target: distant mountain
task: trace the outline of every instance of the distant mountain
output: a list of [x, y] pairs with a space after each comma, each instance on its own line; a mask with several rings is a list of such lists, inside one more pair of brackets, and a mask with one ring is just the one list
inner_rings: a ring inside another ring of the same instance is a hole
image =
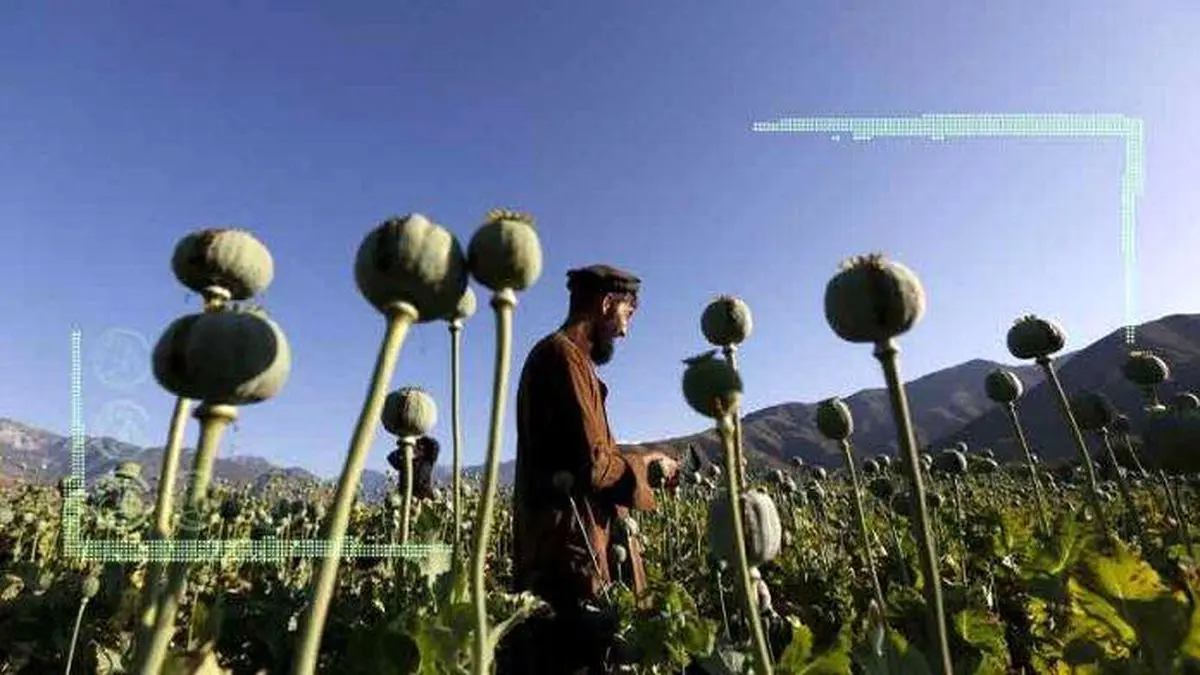
[[[1125, 413], [1137, 430], [1145, 418], [1144, 401], [1139, 390], [1123, 378], [1120, 369], [1130, 348], [1125, 341], [1124, 330], [1118, 330], [1078, 352], [1077, 356], [1056, 369], [1068, 395], [1085, 390], [1099, 391], [1108, 396], [1117, 408]], [[1166, 404], [1175, 393], [1200, 390], [1200, 315], [1170, 315], [1138, 327], [1136, 336], [1139, 349], [1148, 349], [1163, 358], [1170, 365], [1171, 377], [1157, 392]], [[1075, 457], [1074, 445], [1049, 386], [1042, 386], [1026, 393], [1018, 403], [1018, 414], [1035, 451], [1048, 458]], [[1000, 407], [991, 404], [982, 414], [968, 424], [938, 438], [938, 446], [945, 446], [962, 440], [972, 445], [989, 445], [1001, 457], [1018, 457], [1021, 452], [1007, 415]]]
[[[1040, 370], [1036, 365], [1013, 366], [982, 360], [973, 360], [925, 375], [905, 384], [920, 446], [939, 448], [964, 440], [972, 447], [992, 447], [1000, 458], [1019, 455], [1006, 414], [984, 394], [983, 381], [989, 371], [1002, 367], [1015, 371], [1027, 388], [1018, 408], [1035, 448], [1047, 460], [1074, 457], [1074, 449]], [[791, 402], [751, 412], [743, 418], [744, 443], [752, 464], [782, 467], [798, 456], [810, 464], [838, 466], [841, 462], [839, 449], [820, 435], [814, 420], [816, 403]], [[1125, 344], [1123, 328], [1084, 348], [1054, 360], [1068, 394], [1086, 389], [1104, 392], [1137, 424], [1142, 417], [1139, 392], [1124, 380], [1119, 370], [1129, 347]], [[0, 486], [22, 480], [52, 482], [68, 474], [70, 438], [7, 419], [0, 419]], [[1174, 315], [1141, 325], [1137, 333], [1139, 348], [1152, 350], [1166, 359], [1172, 370], [1171, 380], [1160, 393], [1165, 399], [1178, 391], [1200, 390], [1200, 315]], [[886, 388], [863, 390], [845, 398], [854, 416], [854, 444], [858, 454], [897, 453], [896, 435]], [[148, 481], [154, 482], [160, 465], [162, 448], [141, 448], [107, 438], [87, 438], [84, 445], [88, 481], [113, 469], [119, 461], [138, 461]], [[320, 481], [318, 477], [299, 467], [281, 468], [257, 456], [218, 457], [215, 476], [230, 482], [260, 483], [273, 476], [300, 481]], [[708, 459], [720, 458], [720, 446], [714, 430], [686, 436], [622, 446], [634, 450], [660, 449], [678, 455], [694, 444]], [[387, 493], [390, 478], [382, 472], [367, 470], [362, 479], [362, 494], [369, 500]], [[516, 463], [511, 460], [501, 463], [501, 483], [511, 484]], [[449, 484], [450, 467], [443, 465], [435, 468], [435, 482]], [[466, 467], [467, 477], [478, 480], [481, 466]], [[181, 468], [190, 466], [191, 451], [187, 451]]]

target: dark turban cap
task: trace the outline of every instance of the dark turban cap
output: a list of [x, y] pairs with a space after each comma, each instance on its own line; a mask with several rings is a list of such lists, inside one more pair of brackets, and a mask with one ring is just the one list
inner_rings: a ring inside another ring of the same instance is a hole
[[600, 293], [627, 293], [636, 295], [640, 292], [641, 279], [627, 272], [605, 264], [597, 264], [568, 271], [567, 275], [568, 279], [567, 287], [571, 292]]

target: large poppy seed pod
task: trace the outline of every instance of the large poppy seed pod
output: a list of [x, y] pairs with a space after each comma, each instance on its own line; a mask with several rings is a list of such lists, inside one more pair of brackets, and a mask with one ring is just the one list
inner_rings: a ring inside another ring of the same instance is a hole
[[960, 441], [954, 444], [954, 449], [961, 453], [965, 454], [969, 452], [969, 448], [968, 444], [964, 441]]
[[[751, 490], [742, 495], [742, 518], [748, 566], [757, 567], [776, 558], [781, 548], [782, 526], [775, 503], [766, 492]], [[712, 556], [717, 559], [736, 560], [736, 556], [730, 499], [727, 493], [723, 492], [711, 503], [708, 532]]]
[[701, 331], [706, 340], [715, 346], [724, 347], [741, 344], [750, 336], [753, 327], [752, 316], [747, 304], [739, 298], [722, 294], [705, 307], [701, 317]]
[[528, 215], [504, 209], [497, 209], [488, 213], [483, 224], [475, 233], [469, 243], [467, 253], [470, 272], [477, 281], [492, 291], [507, 289], [522, 291], [529, 287], [539, 278], [542, 271], [542, 249], [533, 218]]
[[902, 264], [885, 259], [881, 254], [852, 257], [842, 264], [838, 272], [828, 283], [825, 294], [825, 315], [832, 330], [845, 341], [856, 343], [879, 343], [898, 336], [910, 330], [923, 316], [926, 303], [924, 290], [917, 276]]
[[736, 370], [724, 359], [717, 356], [717, 349], [685, 360], [686, 367], [683, 375], [682, 386], [685, 399], [689, 406], [698, 413], [715, 420], [721, 416], [719, 409], [729, 412], [736, 408], [743, 390], [741, 378]]
[[418, 312], [418, 323], [429, 322], [451, 315], [467, 288], [468, 278], [466, 260], [460, 244], [451, 232], [420, 214], [415, 213], [399, 218], [391, 218], [376, 227], [365, 237], [358, 250], [355, 263], [355, 278], [358, 289], [365, 299], [380, 311], [386, 313], [397, 303], [408, 303]]
[[953, 449], [942, 450], [942, 453], [934, 460], [934, 468], [939, 472], [954, 476], [966, 475], [968, 468], [968, 462], [965, 455], [957, 450]]
[[792, 458], [794, 466], [798, 469], [802, 468], [806, 465], [803, 457], [797, 456]]
[[1118, 414], [1114, 416], [1111, 426], [1113, 431], [1119, 434], [1127, 434], [1132, 432], [1132, 426], [1130, 420], [1125, 414]]
[[1127, 380], [1136, 385], [1143, 387], [1150, 387], [1155, 386], [1169, 379], [1170, 373], [1167, 363], [1161, 358], [1151, 352], [1139, 350], [1140, 351], [1131, 351], [1122, 366], [1122, 373]]
[[448, 317], [449, 321], [463, 322], [473, 316], [477, 310], [477, 298], [473, 290], [468, 286], [460, 297], [454, 309]]
[[157, 343], [152, 356], [154, 377], [163, 388], [179, 397], [201, 401], [210, 404], [247, 405], [270, 399], [282, 389], [290, 373], [291, 361], [290, 347], [281, 328], [260, 309], [186, 315], [170, 324]]
[[816, 423], [819, 430], [826, 438], [836, 441], [845, 441], [853, 432], [853, 420], [851, 412], [847, 404], [837, 396], [818, 402], [816, 414]]
[[437, 408], [433, 397], [418, 387], [404, 387], [388, 394], [385, 399], [381, 420], [385, 429], [399, 438], [417, 438], [427, 435], [435, 425], [437, 420]]
[[886, 470], [891, 468], [892, 464], [892, 460], [891, 456], [886, 454], [881, 453], [876, 456], [876, 460], [879, 465], [881, 469]]
[[1200, 397], [1191, 392], [1182, 392], [1175, 395], [1173, 399], [1173, 407], [1177, 410], [1195, 410], [1200, 409]]
[[1017, 319], [1007, 333], [1006, 341], [1009, 352], [1017, 359], [1036, 359], [1045, 358], [1065, 348], [1066, 337], [1064, 329], [1055, 322], [1032, 315], [1027, 315]]
[[999, 465], [993, 458], [983, 457], [977, 462], [976, 467], [978, 473], [986, 475], [996, 473], [999, 469]]
[[817, 466], [812, 469], [811, 475], [814, 480], [821, 481], [825, 481], [828, 475], [826, 469], [820, 466]]
[[188, 234], [177, 243], [172, 256], [172, 269], [177, 279], [189, 289], [201, 293], [215, 286], [228, 291], [232, 300], [246, 300], [264, 291], [273, 279], [274, 269], [272, 256], [264, 244], [247, 231], [235, 228], [209, 228]]
[[1175, 472], [1194, 473], [1200, 470], [1200, 411], [1190, 410], [1176, 411], [1170, 409], [1149, 414], [1142, 428], [1142, 436], [1144, 443], [1143, 459], [1153, 466]]
[[1116, 414], [1115, 408], [1107, 397], [1101, 393], [1092, 391], [1086, 391], [1071, 397], [1070, 402], [1072, 412], [1081, 430], [1088, 431], [1097, 431], [1107, 428], [1112, 422]]
[[985, 379], [985, 392], [989, 399], [997, 403], [1006, 404], [1013, 403], [1023, 395], [1023, 383], [1014, 372], [1004, 369], [997, 369], [990, 372]]
[[862, 473], [867, 477], [872, 477], [879, 473], [880, 469], [879, 464], [873, 459], [865, 459], [861, 467]]

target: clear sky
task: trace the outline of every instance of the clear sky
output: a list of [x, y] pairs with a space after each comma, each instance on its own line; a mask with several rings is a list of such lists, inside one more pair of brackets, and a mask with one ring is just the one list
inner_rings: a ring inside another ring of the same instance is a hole
[[[916, 269], [929, 292], [927, 318], [903, 340], [902, 373], [910, 378], [975, 357], [1007, 360], [1003, 334], [1016, 316], [1032, 312], [1061, 320], [1075, 349], [1120, 326], [1125, 318], [1118, 207], [1124, 148], [1118, 140], [833, 141], [830, 137], [753, 134], [751, 122], [786, 116], [882, 116], [939, 113], [1118, 113], [1145, 119], [1146, 187], [1138, 217], [1140, 321], [1197, 309], [1195, 267], [1200, 206], [1200, 6], [1191, 0], [1071, 3], [1019, 2], [459, 3], [405, 2], [6, 3], [0, 14], [0, 265], [8, 281], [0, 300], [0, 415], [66, 433], [70, 424], [69, 337], [72, 325], [83, 330], [87, 430], [155, 446], [163, 442], [172, 399], [151, 380], [99, 375], [115, 356], [98, 349], [111, 330], [134, 331], [152, 345], [169, 321], [199, 307], [169, 272], [171, 248], [188, 230], [217, 224], [249, 227], [272, 249], [278, 271], [263, 301], [286, 331], [294, 352], [294, 372], [279, 398], [247, 409], [222, 452], [252, 454], [333, 476], [340, 469], [383, 331], [383, 321], [354, 288], [352, 263], [361, 238], [384, 217], [419, 210], [454, 230], [466, 242], [489, 207], [512, 206], [536, 215], [547, 261], [542, 279], [522, 297], [517, 313], [513, 381], [530, 344], [559, 325], [566, 311], [565, 270], [597, 261], [625, 267], [644, 277], [643, 304], [630, 336], [601, 374], [612, 387], [610, 417], [621, 441], [642, 441], [701, 430], [706, 423], [685, 406], [678, 387], [684, 358], [704, 349], [698, 313], [719, 292], [740, 295], [753, 308], [755, 331], [742, 353], [748, 409], [851, 393], [883, 382], [869, 346], [843, 344], [828, 328], [822, 310], [824, 286], [844, 256], [880, 250]], [[486, 443], [494, 327], [484, 296], [479, 314], [467, 324], [464, 375], [466, 460], [481, 461]], [[443, 323], [413, 331], [392, 384], [426, 386], [442, 405], [436, 435], [449, 462], [449, 339]], [[368, 467], [383, 469], [388, 442], [381, 427]], [[146, 412], [141, 426], [119, 422], [131, 405]], [[511, 457], [514, 431], [510, 397], [504, 454]]]

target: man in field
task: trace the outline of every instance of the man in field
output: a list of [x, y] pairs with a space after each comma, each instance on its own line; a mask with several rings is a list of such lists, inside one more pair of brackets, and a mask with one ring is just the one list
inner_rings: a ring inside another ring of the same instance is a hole
[[[677, 462], [663, 453], [635, 453], [618, 451], [606, 414], [607, 388], [595, 371], [613, 357], [616, 339], [625, 337], [638, 304], [639, 278], [605, 264], [569, 271], [570, 308], [564, 325], [535, 345], [525, 361], [517, 397], [517, 447], [513, 526], [513, 573], [515, 590], [529, 590], [546, 600], [555, 611], [553, 621], [531, 621], [514, 640], [509, 665], [513, 672], [558, 674], [603, 672], [600, 668], [613, 636], [596, 623], [597, 614], [587, 609], [604, 595], [604, 588], [616, 577], [610, 565], [609, 550], [629, 509], [653, 510], [656, 506], [648, 477], [649, 464], [659, 461], [666, 477], [676, 474]], [[633, 542], [626, 544], [631, 572], [622, 577], [639, 594], [646, 585], [639, 547]]]

